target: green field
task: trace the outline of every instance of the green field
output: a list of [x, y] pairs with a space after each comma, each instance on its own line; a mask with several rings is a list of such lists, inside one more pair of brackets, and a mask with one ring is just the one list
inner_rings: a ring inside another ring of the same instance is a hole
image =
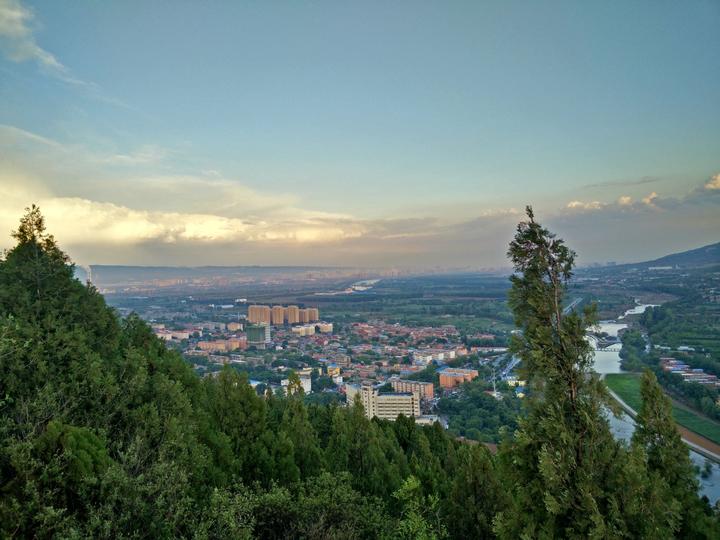
[[[697, 433], [720, 445], [720, 424], [673, 404], [672, 409], [672, 413], [676, 422], [686, 428]], [[639, 375], [633, 374], [609, 374], [605, 376], [605, 381], [609, 388], [619, 395], [632, 409], [638, 412], [641, 404], [640, 389], [640, 379]]]

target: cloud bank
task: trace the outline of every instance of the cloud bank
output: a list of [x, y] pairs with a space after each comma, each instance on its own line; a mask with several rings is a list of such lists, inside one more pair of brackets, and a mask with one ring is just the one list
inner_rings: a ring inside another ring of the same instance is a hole
[[[150, 145], [128, 150], [95, 151], [81, 145], [67, 144], [16, 127], [0, 126], [0, 246], [11, 246], [9, 231], [15, 227], [26, 206], [37, 203], [46, 216], [48, 227], [72, 257], [81, 263], [150, 264], [272, 264], [480, 268], [507, 266], [505, 251], [526, 200], [510, 208], [483, 208], [479, 202], [473, 216], [450, 216], [441, 211], [409, 217], [390, 216], [383, 219], [369, 219], [343, 212], [342, 207], [331, 213], [309, 209], [295, 193], [259, 192], [237, 179], [227, 178], [217, 171], [177, 172], [168, 166], [174, 151]], [[637, 199], [625, 194], [612, 201], [573, 199], [561, 205], [536, 207], [536, 212], [580, 253], [580, 263], [611, 260], [637, 260], [718, 240], [716, 231], [720, 230], [720, 172], [698, 182], [698, 186], [681, 197], [665, 197], [653, 191]]]

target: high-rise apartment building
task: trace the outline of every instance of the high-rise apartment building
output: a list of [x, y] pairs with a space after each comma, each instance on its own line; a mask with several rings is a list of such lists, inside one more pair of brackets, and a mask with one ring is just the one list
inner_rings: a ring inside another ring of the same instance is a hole
[[303, 324], [306, 324], [310, 322], [309, 316], [308, 309], [300, 309], [299, 312], [299, 322]]
[[309, 322], [315, 322], [319, 320], [319, 312], [318, 308], [307, 308], [308, 323]]
[[270, 327], [267, 325], [248, 325], [246, 329], [247, 339], [247, 343], [250, 345], [254, 345], [265, 344], [271, 342]]
[[286, 308], [286, 319], [288, 324], [296, 324], [300, 322], [299, 310], [298, 306], [292, 305]]
[[248, 319], [250, 323], [257, 324], [271, 324], [271, 307], [264, 305], [252, 305], [248, 307]]
[[272, 306], [271, 317], [271, 321], [273, 325], [283, 325], [285, 321], [286, 308], [279, 306]]

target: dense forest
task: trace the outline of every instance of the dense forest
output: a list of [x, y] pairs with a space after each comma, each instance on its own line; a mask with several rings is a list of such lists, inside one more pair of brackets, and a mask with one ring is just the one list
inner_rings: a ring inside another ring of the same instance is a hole
[[604, 412], [609, 400], [603, 383], [590, 370], [591, 352], [583, 336], [596, 315], [590, 307], [583, 313], [562, 313], [562, 298], [575, 261], [573, 252], [535, 221], [530, 209], [508, 251], [515, 268], [509, 302], [521, 332], [511, 346], [522, 359], [532, 392], [524, 415], [493, 457], [484, 445], [456, 442], [438, 424], [424, 428], [401, 416], [394, 422], [367, 420], [359, 402], [349, 406], [304, 404], [301, 389], [287, 397], [258, 396], [243, 375], [229, 369], [200, 379], [176, 352], [168, 350], [136, 315], [121, 320], [93, 287], [73, 279], [73, 266], [46, 229], [38, 208], [32, 207], [13, 234], [17, 244], [0, 260], [0, 537], [115, 538], [539, 538], [717, 538], [720, 534], [717, 512], [697, 496], [697, 485], [688, 454], [670, 418], [669, 405], [650, 372], [643, 379], [643, 407], [630, 445], [613, 439]]

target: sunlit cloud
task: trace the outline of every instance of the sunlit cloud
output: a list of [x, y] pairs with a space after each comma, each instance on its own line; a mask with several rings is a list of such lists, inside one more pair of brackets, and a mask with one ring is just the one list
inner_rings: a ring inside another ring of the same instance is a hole
[[602, 208], [606, 206], [606, 204], [599, 201], [595, 201], [585, 202], [577, 200], [568, 202], [565, 208], [572, 210], [597, 210]]
[[714, 175], [704, 184], [704, 188], [707, 190], [720, 190], [720, 173], [718, 173]]
[[59, 240], [71, 246], [75, 245], [108, 243], [120, 246], [139, 243], [156, 242], [168, 244], [180, 244], [184, 242], [219, 243], [245, 242], [284, 243], [298, 243], [333, 242], [361, 235], [367, 228], [356, 222], [337, 223], [322, 219], [307, 219], [295, 221], [269, 222], [253, 222], [238, 218], [231, 218], [210, 214], [148, 211], [135, 209], [111, 203], [94, 201], [81, 198], [57, 197], [24, 191], [21, 186], [11, 184], [3, 177], [0, 206], [0, 225], [6, 232], [14, 227], [23, 210], [23, 206], [32, 202], [38, 204], [46, 217], [48, 226]]
[[653, 191], [653, 192], [648, 195], [642, 199], [642, 202], [648, 206], [652, 207], [656, 207], [655, 203], [659, 197], [657, 193]]
[[[37, 203], [45, 215], [48, 227], [71, 256], [81, 263], [144, 264], [291, 264], [487, 268], [506, 267], [506, 247], [523, 212], [516, 207], [484, 208], [480, 202], [462, 201], [475, 210], [462, 216], [449, 213], [445, 207], [425, 208], [422, 215], [368, 219], [345, 211], [340, 203], [334, 213], [311, 209], [299, 194], [255, 189], [239, 179], [225, 176], [219, 168], [177, 172], [172, 167], [174, 151], [148, 143], [132, 149], [93, 149], [10, 126], [0, 127], [0, 247], [9, 247], [12, 242], [8, 234], [15, 227], [26, 206]], [[615, 257], [610, 239], [619, 235], [628, 240], [624, 251], [635, 249], [629, 257], [635, 261], [645, 252], [653, 256], [664, 254], [667, 238], [694, 238], [697, 231], [714, 240], [713, 227], [720, 226], [719, 174], [713, 176], [682, 197], [665, 197], [656, 191], [636, 200], [625, 194], [614, 200], [572, 200], [563, 205], [535, 207], [537, 215], [569, 240], [583, 256], [581, 262]], [[687, 231], [673, 222], [678, 220], [688, 226]], [[653, 235], [647, 235], [651, 223]]]

